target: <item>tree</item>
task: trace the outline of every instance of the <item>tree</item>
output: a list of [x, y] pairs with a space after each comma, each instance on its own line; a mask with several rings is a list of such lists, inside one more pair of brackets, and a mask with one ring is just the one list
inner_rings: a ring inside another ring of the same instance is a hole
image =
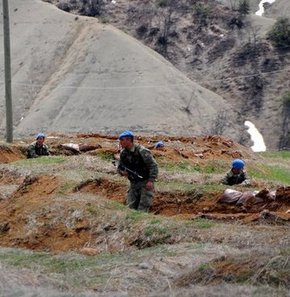
[[207, 27], [208, 26], [208, 22], [211, 12], [211, 8], [207, 5], [205, 5], [201, 3], [196, 3], [198, 4], [194, 5], [194, 15], [195, 21], [198, 25], [200, 27], [197, 29], [201, 30], [203, 27]]
[[250, 11], [250, 7], [249, 0], [241, 0], [239, 1], [238, 10], [239, 14], [243, 16], [248, 15]]
[[288, 18], [284, 18], [284, 17], [278, 19], [268, 34], [269, 39], [275, 46], [279, 48], [288, 47], [290, 46], [290, 19]]
[[212, 121], [210, 129], [209, 134], [214, 135], [223, 135], [228, 123], [227, 112], [224, 110], [219, 110], [219, 111], [216, 115], [215, 119]]
[[290, 91], [287, 91], [282, 97], [282, 122], [282, 134], [280, 138], [279, 145], [279, 149], [289, 149], [290, 147]]
[[81, 5], [80, 12], [81, 13], [88, 16], [100, 16], [103, 12], [105, 4], [105, 1], [103, 0], [79, 0]]
[[169, 38], [170, 36], [173, 32], [174, 23], [174, 19], [173, 15], [176, 9], [177, 4], [175, 0], [164, 0], [160, 1], [157, 4], [159, 7], [157, 16], [159, 25], [158, 27], [160, 28], [158, 40], [158, 44], [163, 55], [167, 55], [167, 47], [169, 42]]

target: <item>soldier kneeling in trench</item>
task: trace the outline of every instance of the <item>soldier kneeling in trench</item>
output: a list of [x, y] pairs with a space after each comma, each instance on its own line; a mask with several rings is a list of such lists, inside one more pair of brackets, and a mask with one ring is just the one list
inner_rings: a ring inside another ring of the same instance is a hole
[[244, 170], [245, 163], [243, 160], [239, 159], [236, 159], [232, 161], [232, 167], [231, 169], [222, 180], [221, 182], [226, 185], [233, 185], [237, 184], [246, 185], [246, 186], [251, 184], [249, 179], [245, 171]]
[[35, 141], [28, 146], [27, 151], [27, 158], [36, 158], [42, 156], [47, 156], [49, 155], [49, 151], [48, 146], [44, 143], [45, 139], [45, 135], [42, 133], [38, 133], [36, 136], [36, 141]]

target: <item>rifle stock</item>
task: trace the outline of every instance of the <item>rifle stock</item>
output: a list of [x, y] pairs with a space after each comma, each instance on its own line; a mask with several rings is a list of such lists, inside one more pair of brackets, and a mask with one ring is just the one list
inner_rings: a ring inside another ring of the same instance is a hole
[[115, 159], [112, 163], [118, 168], [122, 171], [127, 171], [129, 174], [130, 176], [130, 174], [134, 176], [133, 177], [140, 179], [143, 179], [143, 175], [142, 177], [139, 173], [138, 175], [138, 172], [134, 171], [123, 165], [118, 164], [117, 166], [117, 162]]

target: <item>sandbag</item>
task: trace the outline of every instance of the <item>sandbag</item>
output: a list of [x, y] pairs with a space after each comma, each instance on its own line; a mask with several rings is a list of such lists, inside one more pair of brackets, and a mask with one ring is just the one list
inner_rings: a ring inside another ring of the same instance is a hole
[[233, 204], [237, 203], [242, 197], [243, 195], [243, 193], [236, 190], [230, 189], [226, 189], [223, 194], [218, 201], [218, 202], [222, 203]]

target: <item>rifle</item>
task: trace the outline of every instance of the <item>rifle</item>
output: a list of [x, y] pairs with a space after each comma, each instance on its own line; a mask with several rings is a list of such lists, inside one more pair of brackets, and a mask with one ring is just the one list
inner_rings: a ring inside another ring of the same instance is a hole
[[115, 165], [115, 166], [122, 171], [126, 171], [129, 173], [129, 177], [131, 175], [133, 178], [134, 180], [134, 178], [143, 179], [143, 175], [142, 177], [139, 173], [138, 175], [138, 172], [132, 170], [123, 165], [117, 164], [119, 165], [115, 164], [118, 162], [115, 160], [111, 162]]

